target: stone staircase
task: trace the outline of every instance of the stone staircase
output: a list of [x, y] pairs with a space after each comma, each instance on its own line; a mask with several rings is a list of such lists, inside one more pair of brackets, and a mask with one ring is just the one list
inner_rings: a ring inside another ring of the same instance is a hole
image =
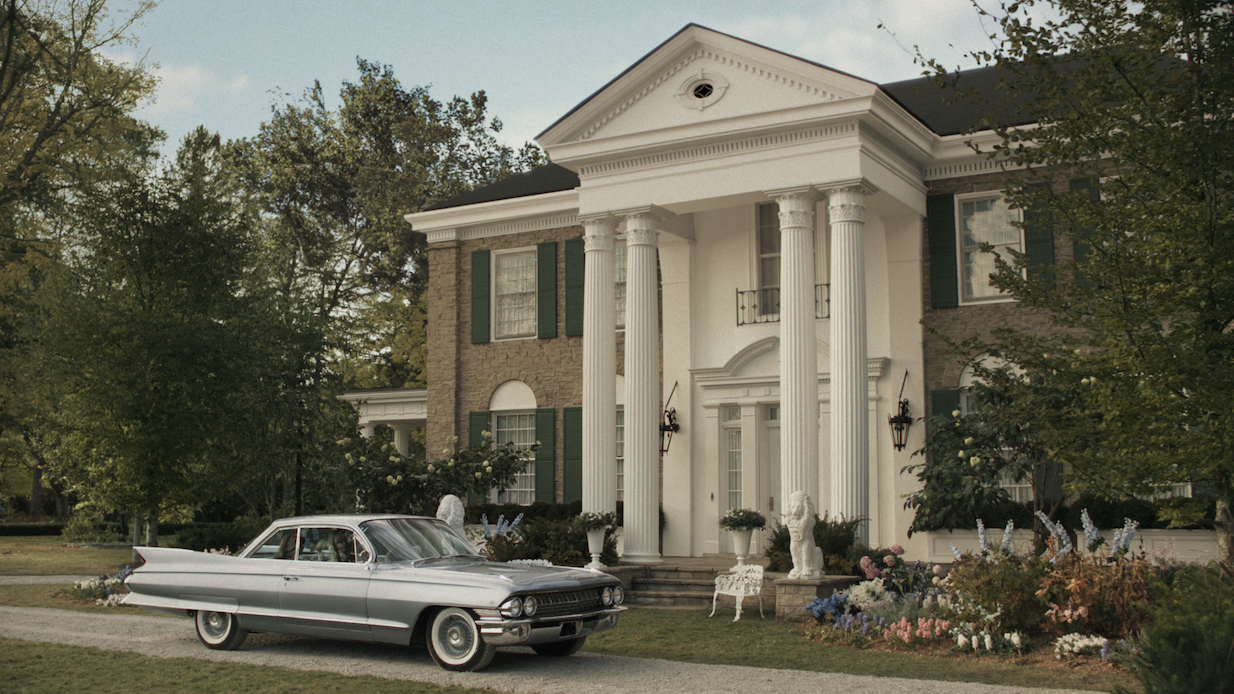
[[[646, 567], [642, 576], [634, 576], [626, 597], [626, 604], [632, 605], [675, 608], [707, 609], [711, 607], [716, 575], [728, 571], [736, 562], [732, 555], [710, 555], [706, 557], [684, 559], [666, 558], [665, 563]], [[766, 573], [764, 579], [762, 595], [764, 612], [774, 617], [776, 600], [774, 580], [784, 574]], [[734, 598], [720, 595], [718, 607], [730, 609], [734, 608]], [[758, 609], [758, 601], [748, 597], [743, 604], [743, 610]], [[758, 562], [761, 558], [751, 557], [747, 561]]]

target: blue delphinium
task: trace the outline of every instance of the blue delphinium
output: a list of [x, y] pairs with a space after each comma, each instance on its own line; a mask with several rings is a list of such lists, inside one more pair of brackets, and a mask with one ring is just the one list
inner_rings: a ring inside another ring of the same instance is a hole
[[1128, 552], [1135, 535], [1136, 528], [1138, 527], [1138, 522], [1134, 521], [1129, 518], [1125, 518], [1124, 527], [1115, 531], [1112, 545], [1112, 549], [1115, 554], [1124, 555]]
[[980, 552], [983, 556], [987, 554], [989, 550], [987, 542], [986, 530], [982, 519], [978, 518], [976, 521], [977, 527], [979, 547]]
[[1014, 520], [1009, 520], [1004, 530], [1003, 538], [1000, 546], [1000, 550], [1004, 555], [1010, 551], [1012, 537], [1014, 529]]
[[1070, 538], [1060, 524], [1057, 524], [1050, 520], [1042, 511], [1038, 510], [1035, 514], [1051, 534], [1055, 537], [1058, 542], [1057, 548], [1053, 557], [1051, 557], [1051, 563], [1055, 563], [1061, 558], [1070, 553], [1073, 548]]
[[829, 614], [834, 618], [839, 617], [846, 606], [848, 594], [833, 590], [832, 595], [826, 598], [815, 598], [805, 609], [813, 615], [815, 619], [821, 622], [824, 614]]
[[1084, 530], [1086, 543], [1089, 552], [1095, 552], [1104, 541], [1095, 525], [1089, 515], [1087, 509], [1081, 510], [1081, 519]]

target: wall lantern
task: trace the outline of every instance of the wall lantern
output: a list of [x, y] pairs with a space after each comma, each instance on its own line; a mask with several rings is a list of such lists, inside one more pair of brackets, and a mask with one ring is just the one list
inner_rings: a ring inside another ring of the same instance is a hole
[[896, 451], [903, 450], [907, 444], [907, 433], [913, 421], [910, 411], [909, 401], [903, 397], [908, 374], [906, 370], [899, 397], [897, 414], [893, 416], [889, 415], [889, 424], [892, 435], [893, 445]]
[[666, 454], [670, 447], [673, 434], [680, 431], [680, 426], [677, 420], [677, 414], [675, 409], [667, 406], [675, 392], [677, 382], [674, 386], [665, 402], [666, 406], [663, 415], [663, 422], [659, 425], [660, 435], [660, 450], [661, 454]]

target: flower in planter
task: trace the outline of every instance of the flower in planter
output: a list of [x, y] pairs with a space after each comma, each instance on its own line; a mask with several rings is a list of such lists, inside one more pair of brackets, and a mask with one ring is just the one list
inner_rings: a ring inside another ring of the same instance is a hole
[[727, 511], [720, 519], [719, 524], [722, 529], [731, 531], [738, 530], [753, 530], [766, 528], [766, 519], [762, 514], [751, 509], [735, 508]]
[[615, 526], [616, 523], [614, 514], [610, 513], [584, 512], [574, 518], [574, 527], [578, 530], [587, 531], [607, 529]]

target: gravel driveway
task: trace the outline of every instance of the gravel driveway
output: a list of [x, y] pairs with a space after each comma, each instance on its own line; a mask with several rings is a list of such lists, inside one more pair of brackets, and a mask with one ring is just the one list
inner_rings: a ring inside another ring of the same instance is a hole
[[772, 691], [791, 692], [843, 692], [847, 694], [899, 694], [945, 692], [952, 694], [1058, 694], [1077, 690], [1051, 690], [766, 669], [734, 666], [702, 665], [582, 653], [563, 659], [537, 657], [528, 649], [500, 649], [490, 668], [478, 673], [448, 673], [435, 666], [425, 649], [331, 641], [266, 634], [251, 635], [239, 651], [210, 651], [198, 642], [191, 621], [134, 615], [108, 615], [49, 609], [0, 606], [0, 637], [134, 652], [155, 657], [188, 657], [225, 662], [236, 662], [474, 687], [485, 687], [504, 692], [573, 694], [582, 691], [641, 694], [673, 690], [680, 693]]

